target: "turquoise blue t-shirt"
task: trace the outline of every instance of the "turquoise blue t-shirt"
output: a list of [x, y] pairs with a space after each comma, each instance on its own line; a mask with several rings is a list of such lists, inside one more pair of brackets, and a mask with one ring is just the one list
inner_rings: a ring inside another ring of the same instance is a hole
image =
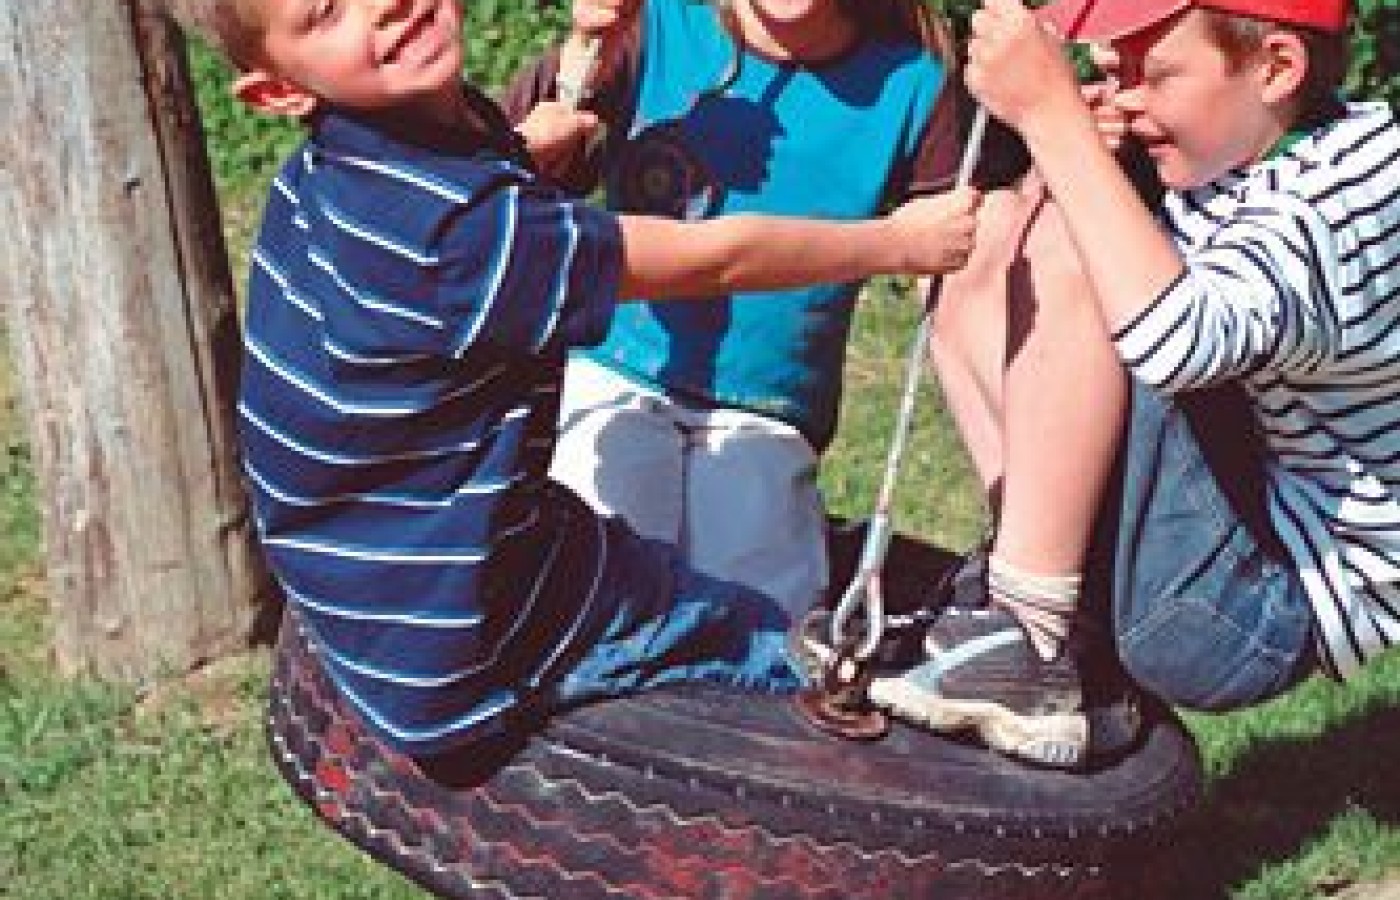
[[[911, 184], [934, 177], [915, 168], [929, 163], [923, 148], [935, 104], [945, 83], [945, 69], [919, 45], [862, 40], [840, 56], [814, 66], [776, 62], [746, 51], [731, 84], [719, 91], [734, 60], [734, 45], [712, 5], [702, 0], [650, 0], [646, 2], [631, 124], [610, 151], [606, 175], [610, 208], [698, 219], [724, 213], [755, 212], [845, 220], [866, 219], [906, 195]], [[845, 348], [858, 283], [786, 291], [735, 294], [714, 302], [653, 302], [620, 305], [604, 343], [583, 353], [629, 378], [691, 403], [748, 409], [795, 425], [819, 451], [828, 444], [835, 429]]]

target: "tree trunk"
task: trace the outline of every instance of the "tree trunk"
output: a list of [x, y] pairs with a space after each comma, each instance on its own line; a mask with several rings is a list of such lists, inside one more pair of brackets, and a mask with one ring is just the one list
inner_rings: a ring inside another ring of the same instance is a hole
[[0, 243], [0, 280], [39, 478], [59, 669], [135, 680], [183, 670], [246, 645], [269, 594], [266, 573], [252, 545], [248, 509], [235, 462], [232, 407], [237, 381], [238, 328], [227, 259], [180, 33], [157, 0], [0, 0], [0, 159], [0, 219], [7, 233]]

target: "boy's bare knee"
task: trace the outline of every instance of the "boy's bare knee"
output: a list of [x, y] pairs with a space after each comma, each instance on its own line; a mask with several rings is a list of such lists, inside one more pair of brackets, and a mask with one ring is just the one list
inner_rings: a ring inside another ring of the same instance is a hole
[[1040, 208], [1027, 229], [1024, 244], [1024, 253], [1044, 265], [1083, 276], [1084, 272], [1083, 265], [1059, 208], [1053, 201], [1046, 201]]
[[1040, 204], [1025, 227], [1020, 247], [1010, 266], [1009, 289], [1013, 298], [1020, 298], [1041, 308], [1071, 309], [1078, 307], [1097, 309], [1097, 300], [1087, 272], [1058, 207], [1051, 200]]
[[1025, 219], [1025, 204], [1013, 190], [1003, 189], [987, 193], [979, 212], [975, 247], [965, 266], [945, 278], [946, 293], [962, 298], [970, 295], [985, 296], [988, 291], [1004, 292], [1006, 271], [1017, 255], [1021, 229]]

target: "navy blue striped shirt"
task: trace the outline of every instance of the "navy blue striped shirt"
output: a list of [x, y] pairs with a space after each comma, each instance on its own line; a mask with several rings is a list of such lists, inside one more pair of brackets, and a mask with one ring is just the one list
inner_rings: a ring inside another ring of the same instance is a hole
[[550, 681], [592, 638], [594, 589], [604, 551], [600, 524], [576, 499], [544, 479], [552, 449], [562, 367], [567, 346], [601, 339], [614, 306], [620, 262], [620, 232], [612, 215], [567, 199], [536, 179], [511, 145], [504, 121], [489, 116], [480, 134], [457, 135], [451, 149], [437, 149], [377, 122], [332, 112], [322, 116], [274, 181], [250, 267], [240, 432], [259, 530], [270, 564], [344, 695], [396, 747], [417, 754], [441, 751], [496, 727]]

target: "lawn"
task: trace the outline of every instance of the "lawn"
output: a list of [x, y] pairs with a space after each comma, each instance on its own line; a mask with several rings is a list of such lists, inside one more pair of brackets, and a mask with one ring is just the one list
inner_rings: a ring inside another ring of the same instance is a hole
[[[18, 388], [0, 351], [0, 779], [0, 897], [37, 900], [238, 899], [419, 898], [417, 890], [338, 841], [291, 798], [265, 759], [258, 720], [267, 653], [257, 650], [140, 697], [125, 686], [55, 679], [50, 664], [35, 485], [18, 408]], [[1330, 896], [1356, 881], [1400, 869], [1400, 782], [1388, 762], [1400, 758], [1400, 658], [1390, 658], [1346, 690], [1317, 678], [1292, 696], [1248, 713], [1187, 719], [1207, 759], [1211, 789], [1187, 857], [1182, 897], [1303, 898]], [[914, 308], [897, 283], [882, 282], [870, 293], [854, 329], [841, 437], [825, 463], [824, 486], [834, 511], [851, 515], [867, 513], [880, 476], [914, 319]], [[931, 384], [926, 386], [900, 487], [897, 519], [903, 528], [947, 545], [965, 547], [980, 530], [982, 512], [964, 459]], [[210, 133], [239, 136], [212, 147], [232, 253], [241, 261], [270, 161], [288, 136], [230, 115], [209, 93], [211, 63], [198, 57]]]

